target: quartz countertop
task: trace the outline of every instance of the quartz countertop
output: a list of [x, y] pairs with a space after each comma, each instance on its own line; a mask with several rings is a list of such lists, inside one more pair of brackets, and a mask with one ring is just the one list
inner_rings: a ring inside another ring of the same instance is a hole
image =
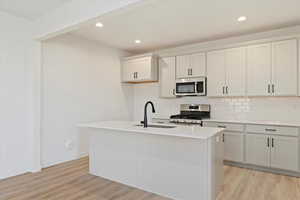
[[211, 122], [228, 123], [246, 124], [258, 125], [262, 125], [279, 126], [283, 126], [296, 127], [300, 127], [300, 122], [276, 121], [258, 120], [235, 120], [217, 119], [204, 119], [203, 122]]
[[[208, 139], [212, 137], [220, 132], [224, 130], [225, 129], [217, 128], [212, 128], [196, 126], [180, 126], [172, 124], [166, 125], [165, 126], [174, 126], [174, 128], [156, 128], [150, 127], [146, 128], [137, 126], [140, 122], [126, 121], [101, 121], [97, 122], [83, 123], [78, 125], [79, 128], [84, 128], [103, 129], [129, 132], [147, 134], [157, 135], [170, 136], [185, 138], [200, 139]], [[150, 123], [156, 125], [160, 125], [164, 126], [163, 124], [154, 123]]]

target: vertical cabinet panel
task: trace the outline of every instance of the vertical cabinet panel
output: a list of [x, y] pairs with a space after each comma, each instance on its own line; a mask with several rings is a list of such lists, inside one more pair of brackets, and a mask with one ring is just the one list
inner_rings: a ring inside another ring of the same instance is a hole
[[[247, 134], [246, 137], [246, 162], [249, 164], [257, 165], [262, 166], [269, 167], [269, 163], [270, 151], [268, 143], [268, 136], [260, 134]], [[270, 143], [270, 138], [269, 141]]]
[[141, 81], [149, 79], [149, 76], [150, 78], [152, 74], [151, 73], [152, 70], [151, 67], [152, 62], [150, 56], [149, 58], [145, 58], [137, 59], [135, 62], [136, 76], [137, 76], [136, 78]]
[[130, 60], [129, 61], [125, 61], [123, 62], [122, 75], [122, 81], [125, 82], [131, 81], [134, 80], [135, 76], [134, 72], [135, 73], [137, 71], [136, 66], [134, 61]]
[[249, 46], [247, 49], [247, 94], [250, 96], [266, 96], [271, 95], [271, 90], [270, 86], [271, 82], [271, 44], [263, 44], [261, 45]]
[[225, 54], [226, 70], [226, 94], [229, 96], [244, 96], [246, 93], [246, 85], [245, 87], [246, 81], [246, 49], [244, 48], [236, 48], [232, 49], [226, 50]]
[[273, 63], [272, 64], [272, 70], [273, 78], [272, 92], [277, 96], [297, 96], [297, 71], [298, 73], [297, 66], [297, 40], [288, 40], [272, 43], [272, 58]]
[[294, 171], [298, 171], [298, 138], [281, 136], [272, 136], [271, 143], [271, 167], [281, 169], [289, 170]]
[[231, 132], [228, 131], [224, 132], [224, 144], [225, 148], [224, 153], [224, 159], [230, 161], [238, 162], [242, 162], [244, 161], [243, 157], [244, 151], [244, 145], [243, 134], [238, 132]]
[[213, 51], [215, 52], [211, 52], [207, 53], [207, 95], [212, 97], [217, 96], [224, 96], [225, 94], [224, 90], [225, 90], [226, 79], [225, 74], [226, 74], [225, 63], [225, 55], [224, 51]]
[[189, 56], [185, 55], [181, 56], [177, 56], [176, 59], [176, 78], [178, 79], [183, 78], [187, 78], [189, 75], [190, 64], [190, 60]]
[[198, 54], [194, 54], [190, 55], [190, 64], [192, 71], [191, 75], [189, 76], [193, 77], [206, 76], [206, 58], [205, 53], [200, 53]]
[[298, 60], [297, 58], [298, 64], [298, 96], [300, 96], [300, 41], [298, 38], [297, 42], [298, 48], [298, 58], [297, 56]]
[[175, 81], [176, 77], [175, 76], [175, 66], [176, 60], [175, 62], [175, 57], [170, 57], [166, 58], [163, 58], [159, 59], [159, 68], [160, 74], [159, 78], [160, 84], [160, 97], [167, 98], [171, 98], [175, 97], [174, 92], [175, 94]]

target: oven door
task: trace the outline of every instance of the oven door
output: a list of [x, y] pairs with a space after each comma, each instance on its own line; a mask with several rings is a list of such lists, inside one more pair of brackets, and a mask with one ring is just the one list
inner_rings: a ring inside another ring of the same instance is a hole
[[176, 95], [179, 96], [192, 96], [196, 95], [197, 92], [195, 91], [197, 90], [196, 86], [196, 82], [187, 82], [181, 81], [183, 82], [177, 82], [176, 85]]

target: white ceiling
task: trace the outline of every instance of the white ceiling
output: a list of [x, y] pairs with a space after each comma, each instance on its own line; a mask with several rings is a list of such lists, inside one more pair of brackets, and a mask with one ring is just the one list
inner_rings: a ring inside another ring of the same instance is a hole
[[0, 0], [0, 10], [11, 14], [16, 16], [25, 18], [30, 20], [34, 20], [40, 17], [46, 13], [44, 12], [47, 12], [56, 8], [60, 6], [64, 3], [72, 0]]
[[[269, 30], [277, 28], [286, 27], [300, 24], [300, 0], [201, 0], [162, 0], [131, 9], [116, 11], [91, 22], [84, 24], [77, 30], [72, 33], [92, 40], [96, 40], [111, 46], [134, 52], [140, 52], [169, 47], [196, 42], [208, 41], [238, 35]], [[241, 23], [237, 23], [237, 18], [243, 15], [248, 16], [248, 21]], [[95, 28], [95, 22], [100, 21], [104, 24], [104, 28]], [[142, 43], [138, 45], [133, 42], [137, 39], [141, 39]]]

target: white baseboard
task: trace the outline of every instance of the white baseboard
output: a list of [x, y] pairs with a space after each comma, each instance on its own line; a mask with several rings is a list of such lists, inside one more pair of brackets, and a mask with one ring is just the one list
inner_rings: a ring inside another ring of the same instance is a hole
[[284, 170], [271, 168], [264, 167], [248, 164], [235, 162], [229, 161], [224, 161], [225, 166], [226, 165], [238, 167], [242, 168], [251, 169], [259, 171], [272, 173], [275, 174], [290, 176], [295, 177], [300, 177], [300, 173], [298, 172]]

